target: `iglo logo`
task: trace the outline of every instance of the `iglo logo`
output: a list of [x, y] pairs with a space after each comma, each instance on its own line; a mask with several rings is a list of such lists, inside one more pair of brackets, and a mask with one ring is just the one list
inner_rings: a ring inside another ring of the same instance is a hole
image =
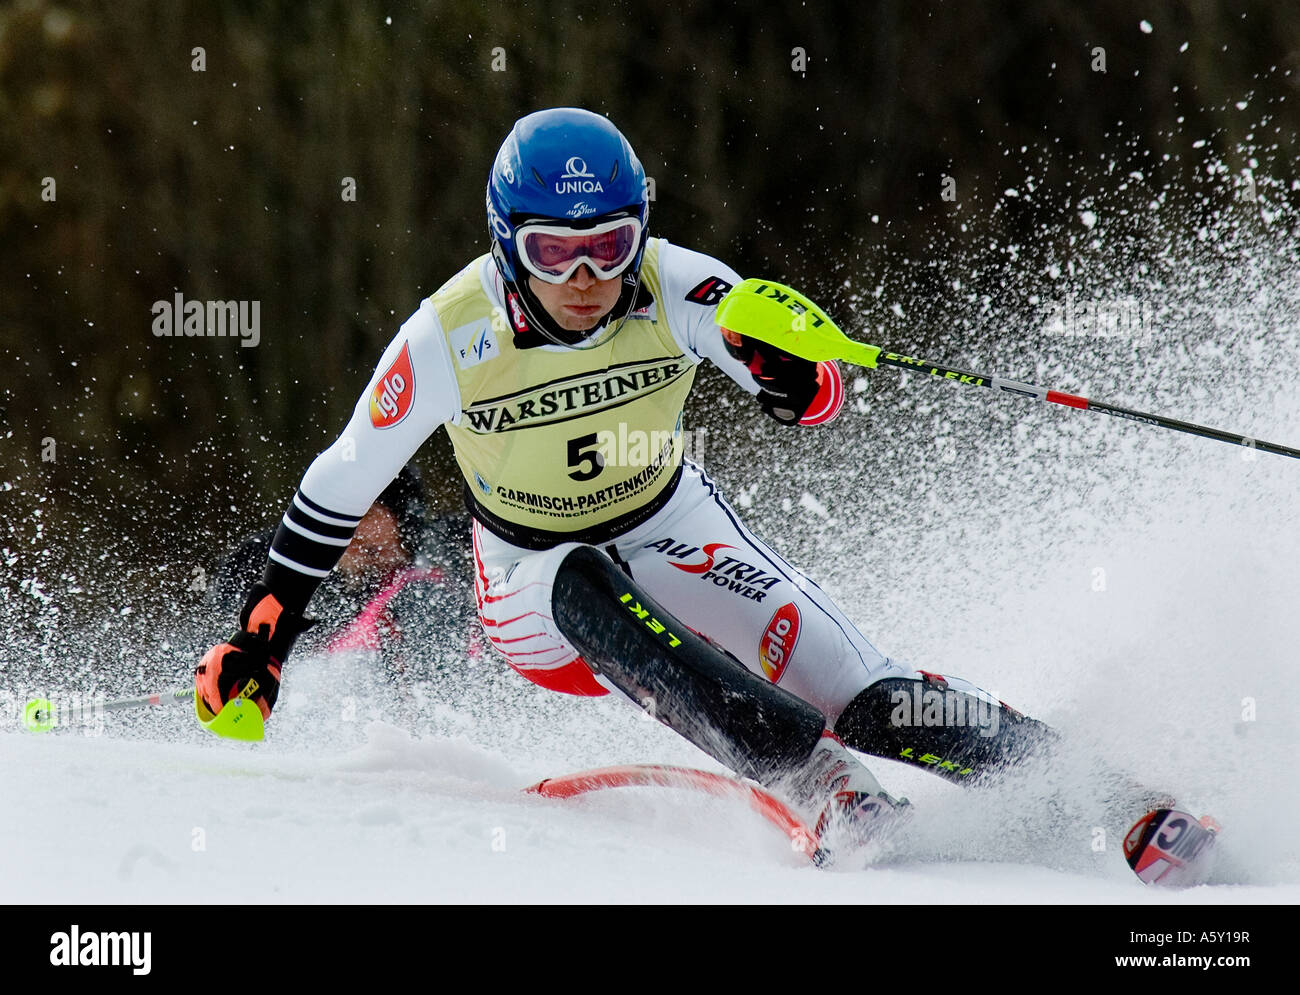
[[777, 683], [780, 679], [789, 662], [798, 641], [800, 630], [800, 613], [795, 603], [788, 603], [777, 609], [769, 623], [760, 643], [760, 663], [770, 682]]
[[369, 405], [370, 420], [376, 428], [383, 429], [393, 427], [402, 421], [411, 410], [415, 391], [415, 382], [408, 343], [404, 344], [398, 356], [378, 380], [372, 392]]

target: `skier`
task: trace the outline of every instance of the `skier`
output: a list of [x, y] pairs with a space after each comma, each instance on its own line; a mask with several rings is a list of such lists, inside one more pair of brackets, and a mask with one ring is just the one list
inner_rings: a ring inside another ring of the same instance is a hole
[[699, 362], [710, 359], [779, 422], [802, 427], [827, 423], [839, 413], [844, 387], [836, 364], [805, 361], [715, 323], [716, 306], [740, 276], [719, 260], [648, 235], [649, 204], [643, 167], [624, 136], [605, 117], [573, 107], [532, 112], [515, 123], [491, 166], [486, 201], [491, 247], [424, 300], [386, 348], [342, 435], [309, 466], [275, 536], [263, 576], [250, 590], [234, 637], [208, 651], [195, 671], [200, 718], [210, 720], [253, 679], [263, 716], [274, 708], [283, 666], [312, 594], [340, 557], [379, 490], [440, 425], [450, 437], [472, 515], [476, 599], [483, 631], [513, 669], [539, 685], [576, 696], [621, 692], [734, 771], [778, 791], [815, 821], [827, 853], [854, 851], [897, 822], [903, 807], [847, 748], [916, 764], [959, 783], [971, 783], [1034, 753], [1052, 738], [1044, 728], [965, 680], [918, 671], [882, 655], [820, 588], [748, 529], [704, 469], [683, 457], [682, 411]]

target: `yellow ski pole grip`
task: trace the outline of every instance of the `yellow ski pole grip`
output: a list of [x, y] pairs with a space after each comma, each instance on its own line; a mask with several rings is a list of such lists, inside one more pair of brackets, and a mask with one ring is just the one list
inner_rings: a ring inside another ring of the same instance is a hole
[[719, 325], [733, 332], [768, 343], [793, 355], [816, 362], [838, 359], [857, 365], [875, 369], [881, 348], [850, 340], [825, 312], [798, 291], [774, 281], [751, 278], [742, 282], [728, 292], [718, 306], [716, 320]]

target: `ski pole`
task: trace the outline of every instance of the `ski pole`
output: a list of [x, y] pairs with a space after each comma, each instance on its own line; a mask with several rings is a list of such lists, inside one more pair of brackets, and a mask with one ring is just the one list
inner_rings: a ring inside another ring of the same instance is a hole
[[[194, 693], [193, 685], [153, 694], [107, 701], [90, 706], [93, 710], [105, 712], [165, 704], [175, 701], [192, 700]], [[59, 708], [50, 698], [38, 698], [31, 700], [24, 706], [23, 722], [28, 731], [39, 732], [47, 731], [59, 724]], [[81, 711], [87, 710], [82, 706]]]
[[1300, 459], [1300, 449], [1269, 443], [1246, 436], [991, 375], [967, 371], [895, 353], [849, 339], [820, 308], [793, 289], [771, 281], [748, 279], [729, 291], [717, 308], [717, 324], [734, 332], [771, 344], [789, 353], [811, 361], [839, 360], [873, 369], [885, 365], [1077, 409], [1096, 411], [1112, 416], [1284, 456]]

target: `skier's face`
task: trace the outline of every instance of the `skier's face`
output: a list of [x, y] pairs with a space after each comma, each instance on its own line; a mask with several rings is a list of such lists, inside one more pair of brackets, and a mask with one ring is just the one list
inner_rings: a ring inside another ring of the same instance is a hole
[[397, 519], [393, 512], [384, 505], [376, 503], [362, 519], [351, 542], [338, 563], [338, 569], [346, 578], [369, 579], [381, 577], [393, 570], [406, 564], [408, 556], [400, 537]]
[[585, 331], [595, 327], [614, 306], [621, 292], [621, 276], [598, 281], [585, 263], [563, 284], [550, 284], [529, 275], [529, 287], [558, 326], [568, 331]]

